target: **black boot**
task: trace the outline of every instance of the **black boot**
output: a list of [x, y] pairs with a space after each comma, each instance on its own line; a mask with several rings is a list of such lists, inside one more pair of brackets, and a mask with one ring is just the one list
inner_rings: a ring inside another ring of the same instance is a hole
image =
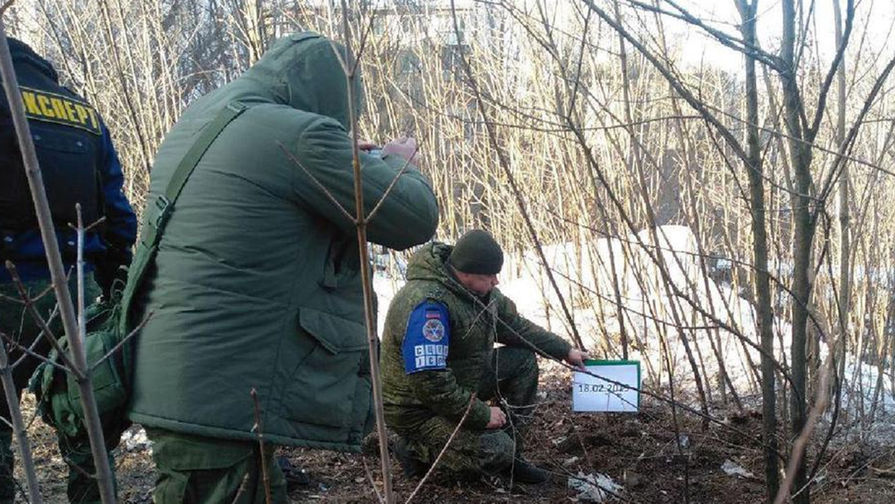
[[394, 445], [394, 453], [402, 468], [403, 472], [406, 477], [420, 477], [424, 475], [428, 469], [427, 465], [413, 456], [407, 443], [403, 438], [399, 438]]
[[299, 488], [308, 486], [310, 482], [310, 476], [306, 470], [292, 464], [288, 457], [282, 455], [277, 457], [276, 461], [285, 478], [287, 486], [287, 492], [291, 492]]
[[541, 469], [525, 460], [521, 458], [516, 458], [513, 464], [510, 468], [511, 477], [516, 481], [531, 484], [540, 484], [548, 480], [548, 474], [545, 470]]

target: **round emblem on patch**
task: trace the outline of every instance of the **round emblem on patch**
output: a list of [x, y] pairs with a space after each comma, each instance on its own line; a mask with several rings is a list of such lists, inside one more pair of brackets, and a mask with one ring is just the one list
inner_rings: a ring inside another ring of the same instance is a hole
[[443, 339], [444, 335], [444, 326], [440, 319], [428, 319], [422, 327], [423, 336], [428, 340], [432, 342], [437, 342]]

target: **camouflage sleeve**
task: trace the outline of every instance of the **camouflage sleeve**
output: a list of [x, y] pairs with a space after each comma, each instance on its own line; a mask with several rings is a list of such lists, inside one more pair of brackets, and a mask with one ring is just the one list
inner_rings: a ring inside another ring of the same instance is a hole
[[445, 305], [433, 300], [426, 300], [416, 305], [408, 317], [402, 344], [402, 352], [404, 359], [404, 370], [411, 382], [411, 388], [417, 396], [417, 400], [426, 405], [437, 414], [457, 422], [462, 418], [469, 404], [473, 401], [466, 426], [472, 428], [484, 428], [490, 418], [489, 406], [477, 399], [473, 400], [471, 391], [459, 385], [454, 374], [447, 365], [451, 339], [451, 323], [449, 311]]
[[[406, 318], [406, 324], [401, 345], [404, 371], [417, 400], [439, 415], [458, 422], [464, 414], [472, 398], [472, 392], [459, 385], [453, 372], [448, 366], [448, 358], [450, 351], [452, 325], [449, 312], [445, 305], [432, 299], [428, 299], [417, 304]], [[483, 402], [476, 399], [473, 404], [469, 419], [465, 424], [472, 428], [484, 427], [490, 418], [489, 408]]]
[[[472, 398], [473, 391], [460, 386], [449, 367], [443, 370], [418, 372], [412, 375], [413, 389], [416, 393], [417, 399], [424, 403], [436, 414], [457, 422], [462, 418]], [[490, 407], [480, 399], [475, 398], [469, 414], [464, 424], [465, 427], [475, 429], [484, 429], [490, 420]]]
[[492, 293], [497, 304], [498, 318], [496, 339], [500, 343], [510, 346], [529, 348], [558, 359], [565, 359], [573, 346], [557, 335], [542, 328], [519, 314], [514, 302], [495, 289]]

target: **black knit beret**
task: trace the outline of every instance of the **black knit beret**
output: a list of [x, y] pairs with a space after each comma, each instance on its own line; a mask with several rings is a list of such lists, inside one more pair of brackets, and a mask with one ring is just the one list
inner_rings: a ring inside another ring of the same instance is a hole
[[448, 259], [449, 264], [459, 271], [464, 273], [489, 275], [499, 273], [503, 263], [503, 253], [501, 247], [489, 233], [483, 230], [471, 230], [458, 239]]

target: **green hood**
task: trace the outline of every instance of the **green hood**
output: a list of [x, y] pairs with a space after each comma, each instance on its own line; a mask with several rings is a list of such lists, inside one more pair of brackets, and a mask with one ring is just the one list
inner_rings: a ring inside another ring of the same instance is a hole
[[[231, 100], [239, 100], [246, 103], [265, 102], [286, 105], [296, 109], [329, 117], [338, 121], [346, 130], [350, 130], [348, 85], [340, 58], [353, 66], [355, 59], [342, 45], [331, 41], [314, 32], [305, 32], [285, 37], [277, 41], [256, 64], [247, 70], [237, 79], [217, 92], [225, 95]], [[354, 87], [355, 109], [358, 115], [362, 114], [363, 96], [359, 67], [353, 80]]]
[[438, 242], [433, 242], [423, 246], [419, 251], [412, 256], [408, 264], [406, 276], [408, 281], [419, 280], [425, 280], [436, 281], [444, 283], [451, 283], [446, 268], [446, 261], [452, 250], [453, 246]]

